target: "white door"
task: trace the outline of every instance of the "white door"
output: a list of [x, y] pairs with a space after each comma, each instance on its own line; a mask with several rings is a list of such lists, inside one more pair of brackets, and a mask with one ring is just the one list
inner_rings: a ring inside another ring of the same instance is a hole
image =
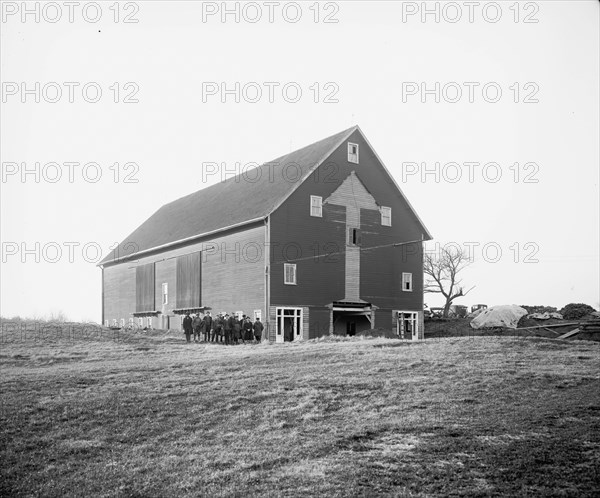
[[403, 339], [408, 339], [409, 337], [413, 340], [418, 340], [418, 315], [416, 312], [402, 311], [395, 311], [397, 314], [397, 327], [398, 335]]
[[279, 343], [296, 341], [302, 338], [302, 308], [280, 307], [282, 308], [276, 308], [276, 343]]

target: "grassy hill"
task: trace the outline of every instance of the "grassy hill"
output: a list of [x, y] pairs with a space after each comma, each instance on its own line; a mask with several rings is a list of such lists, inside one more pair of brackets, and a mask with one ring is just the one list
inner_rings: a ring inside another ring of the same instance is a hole
[[598, 343], [537, 338], [487, 337], [440, 338], [416, 343], [385, 339], [321, 340], [295, 344], [230, 347], [184, 343], [183, 336], [156, 332], [147, 335], [59, 325], [52, 331], [11, 328], [5, 323], [2, 330], [0, 452], [2, 470], [0, 496], [317, 496], [370, 496], [527, 495], [594, 496], [600, 485], [600, 350]]

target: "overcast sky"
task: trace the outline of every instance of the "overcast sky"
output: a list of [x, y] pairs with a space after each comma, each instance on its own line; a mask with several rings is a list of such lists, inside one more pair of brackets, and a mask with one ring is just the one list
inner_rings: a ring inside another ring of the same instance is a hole
[[[64, 3], [27, 2], [30, 13], [23, 13], [21, 1], [2, 3], [1, 48], [2, 109], [1, 116], [1, 234], [2, 244], [1, 315], [46, 316], [62, 312], [72, 319], [101, 320], [101, 272], [94, 264], [164, 204], [222, 179], [226, 172], [203, 175], [203, 163], [217, 162], [234, 172], [237, 164], [261, 163], [358, 124], [433, 235], [429, 248], [452, 242], [472, 249], [474, 264], [464, 272], [465, 285], [477, 287], [457, 304], [540, 304], [560, 307], [572, 301], [599, 307], [599, 2], [593, 1], [481, 2], [475, 7], [466, 2], [278, 2], [227, 2], [230, 13], [223, 13], [221, 2], [166, 1], [81, 3], [70, 11]], [[429, 294], [425, 300], [431, 307], [441, 302]]]

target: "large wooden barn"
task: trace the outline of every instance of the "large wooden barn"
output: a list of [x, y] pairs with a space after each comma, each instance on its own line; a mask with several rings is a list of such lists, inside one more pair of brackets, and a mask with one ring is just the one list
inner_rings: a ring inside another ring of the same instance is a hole
[[421, 338], [423, 333], [423, 241], [432, 237], [358, 126], [349, 129], [163, 206], [137, 229], [100, 263], [102, 271], [102, 315], [105, 325], [162, 328], [181, 328], [181, 313], [207, 310], [259, 316], [267, 328], [266, 339], [277, 342], [314, 338], [328, 334], [352, 335], [362, 330], [379, 327], [393, 330], [406, 338]]

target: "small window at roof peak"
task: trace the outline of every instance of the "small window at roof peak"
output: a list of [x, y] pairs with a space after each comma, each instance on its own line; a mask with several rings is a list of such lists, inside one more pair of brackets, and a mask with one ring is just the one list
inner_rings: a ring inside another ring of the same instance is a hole
[[348, 142], [348, 161], [352, 163], [358, 164], [359, 162], [359, 148], [358, 144]]

